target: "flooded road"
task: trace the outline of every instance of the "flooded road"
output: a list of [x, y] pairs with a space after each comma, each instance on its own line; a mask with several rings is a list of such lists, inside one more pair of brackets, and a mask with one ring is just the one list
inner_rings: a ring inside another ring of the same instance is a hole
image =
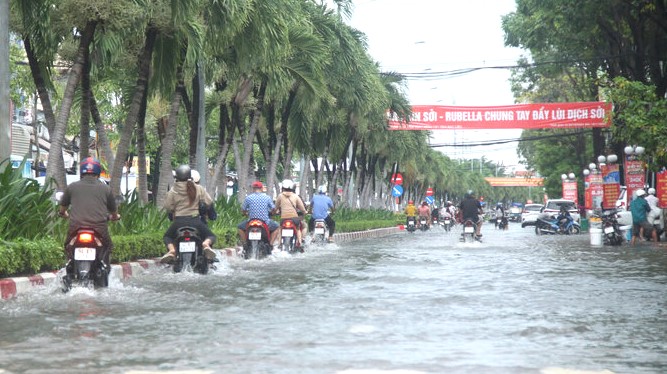
[[496, 231], [491, 224], [484, 225], [484, 243], [466, 244], [457, 242], [460, 229], [449, 233], [439, 228], [423, 233], [402, 233], [382, 238], [332, 244], [292, 257], [277, 256], [263, 261], [224, 260], [212, 275], [174, 274], [165, 269], [155, 269], [94, 293], [80, 290], [64, 295], [54, 286], [0, 303], [0, 373], [98, 373], [163, 372], [192, 370], [205, 373], [555, 373], [561, 369], [616, 373], [666, 373], [667, 365], [667, 247], [650, 246], [591, 247], [588, 234], [573, 236], [536, 236], [532, 230], [511, 222], [509, 231]]

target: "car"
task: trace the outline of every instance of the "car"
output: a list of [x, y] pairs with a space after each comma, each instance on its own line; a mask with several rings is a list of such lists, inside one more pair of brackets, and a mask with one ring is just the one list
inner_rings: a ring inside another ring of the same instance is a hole
[[557, 216], [562, 206], [566, 206], [572, 217], [576, 222], [580, 222], [580, 216], [578, 208], [575, 202], [571, 200], [565, 199], [551, 199], [547, 201], [542, 210], [542, 212], [551, 215]]
[[525, 205], [522, 212], [521, 217], [522, 223], [521, 225], [523, 229], [527, 226], [534, 226], [543, 206], [542, 204], [537, 204], [531, 203]]

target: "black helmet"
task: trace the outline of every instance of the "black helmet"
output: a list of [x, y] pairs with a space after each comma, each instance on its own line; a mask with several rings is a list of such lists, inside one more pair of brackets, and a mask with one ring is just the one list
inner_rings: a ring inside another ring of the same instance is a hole
[[191, 179], [191, 168], [187, 165], [179, 165], [175, 170], [175, 175], [176, 181], [186, 181], [190, 179]]

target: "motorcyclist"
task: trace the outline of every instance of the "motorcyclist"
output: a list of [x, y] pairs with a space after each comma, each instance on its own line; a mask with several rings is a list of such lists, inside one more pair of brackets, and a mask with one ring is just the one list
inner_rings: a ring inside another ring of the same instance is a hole
[[572, 220], [573, 219], [569, 211], [567, 206], [563, 205], [561, 205], [559, 211], [557, 218], [558, 225], [561, 230], [562, 230], [567, 226], [568, 222]]
[[[100, 162], [92, 157], [88, 157], [80, 163], [80, 180], [69, 185], [65, 190], [59, 201], [59, 216], [70, 219], [66, 244], [74, 234], [75, 235], [77, 229], [85, 227], [94, 229], [99, 235], [104, 246], [107, 250], [102, 259], [107, 267], [110, 263], [110, 255], [113, 248], [113, 244], [108, 229], [108, 220], [120, 220], [117, 208], [117, 204], [109, 186], [98, 179], [102, 170]], [[67, 251], [67, 243], [64, 247]], [[72, 270], [67, 268], [68, 273]]]
[[481, 226], [482, 222], [480, 219], [480, 214], [483, 214], [481, 203], [476, 199], [472, 190], [464, 195], [464, 200], [460, 203], [459, 208], [461, 212], [462, 223], [466, 221], [466, 220], [470, 220], [474, 222], [476, 227], [476, 234], [477, 238], [482, 237], [481, 230]]
[[172, 223], [164, 235], [163, 239], [168, 251], [159, 261], [163, 263], [170, 263], [174, 261], [176, 256], [176, 251], [174, 242], [177, 238], [179, 228], [187, 226], [195, 228], [203, 240], [202, 247], [205, 257], [210, 260], [214, 260], [216, 255], [211, 248], [217, 238], [211, 231], [205, 223], [201, 221], [199, 211], [200, 204], [212, 205], [212, 200], [202, 187], [197, 185], [193, 182], [191, 170], [188, 165], [180, 165], [175, 170], [175, 182], [173, 188], [168, 192], [163, 206], [165, 210], [173, 215], [174, 219]]
[[439, 212], [440, 210], [437, 205], [434, 205], [432, 210], [431, 213], [431, 222], [437, 222], [437, 221], [439, 218]]
[[[332, 200], [326, 194], [326, 186], [318, 186], [318, 194], [313, 196], [310, 202], [311, 217], [308, 226], [309, 232], [314, 232], [315, 219], [324, 219], [329, 230], [328, 242], [333, 242], [333, 238], [335, 227], [335, 222], [330, 215], [334, 213], [334, 205]], [[330, 209], [331, 214], [328, 213]]]
[[420, 219], [419, 222], [423, 217], [427, 222], [427, 226], [431, 226], [431, 211], [426, 201], [424, 201], [418, 209], [418, 211]]
[[272, 246], [275, 243], [279, 225], [274, 220], [270, 219], [270, 215], [274, 213], [275, 205], [272, 199], [267, 194], [263, 193], [263, 184], [259, 181], [252, 182], [253, 193], [248, 195], [245, 199], [242, 205], [242, 210], [243, 214], [249, 217], [237, 226], [239, 236], [241, 243], [244, 243], [246, 239], [246, 228], [249, 221], [253, 219], [258, 219], [264, 222], [268, 227], [270, 234], [270, 241]]
[[495, 227], [497, 228], [501, 226], [502, 220], [505, 214], [505, 211], [503, 205], [499, 201], [496, 205], [495, 212]]
[[656, 192], [655, 188], [648, 188], [648, 194], [645, 198], [646, 202], [650, 205], [651, 211], [647, 214], [647, 218], [657, 232], [658, 239], [661, 237], [664, 231], [663, 227], [661, 226], [662, 208], [658, 207], [659, 199], [655, 196]]
[[404, 212], [406, 215], [406, 227], [411, 217], [416, 223], [417, 208], [414, 204], [414, 200], [409, 200], [407, 205], [405, 209], [404, 208]]
[[296, 245], [301, 247], [302, 239], [305, 235], [306, 226], [301, 223], [305, 215], [306, 209], [304, 204], [300, 197], [294, 193], [295, 189], [295, 183], [289, 179], [284, 179], [281, 184], [281, 192], [276, 199], [275, 205], [276, 213], [280, 215], [281, 221], [285, 219], [291, 219], [296, 227], [298, 228]]

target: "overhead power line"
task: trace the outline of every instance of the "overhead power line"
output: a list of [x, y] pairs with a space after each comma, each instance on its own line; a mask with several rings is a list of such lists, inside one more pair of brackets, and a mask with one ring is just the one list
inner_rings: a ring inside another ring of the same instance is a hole
[[587, 134], [588, 130], [581, 130], [573, 132], [562, 134], [539, 135], [521, 138], [503, 139], [496, 140], [492, 141], [474, 142], [448, 143], [430, 144], [430, 148], [451, 147], [466, 147], [485, 146], [509, 143], [514, 142], [520, 142], [540, 140], [544, 139], [566, 137], [575, 136], [583, 134]]

